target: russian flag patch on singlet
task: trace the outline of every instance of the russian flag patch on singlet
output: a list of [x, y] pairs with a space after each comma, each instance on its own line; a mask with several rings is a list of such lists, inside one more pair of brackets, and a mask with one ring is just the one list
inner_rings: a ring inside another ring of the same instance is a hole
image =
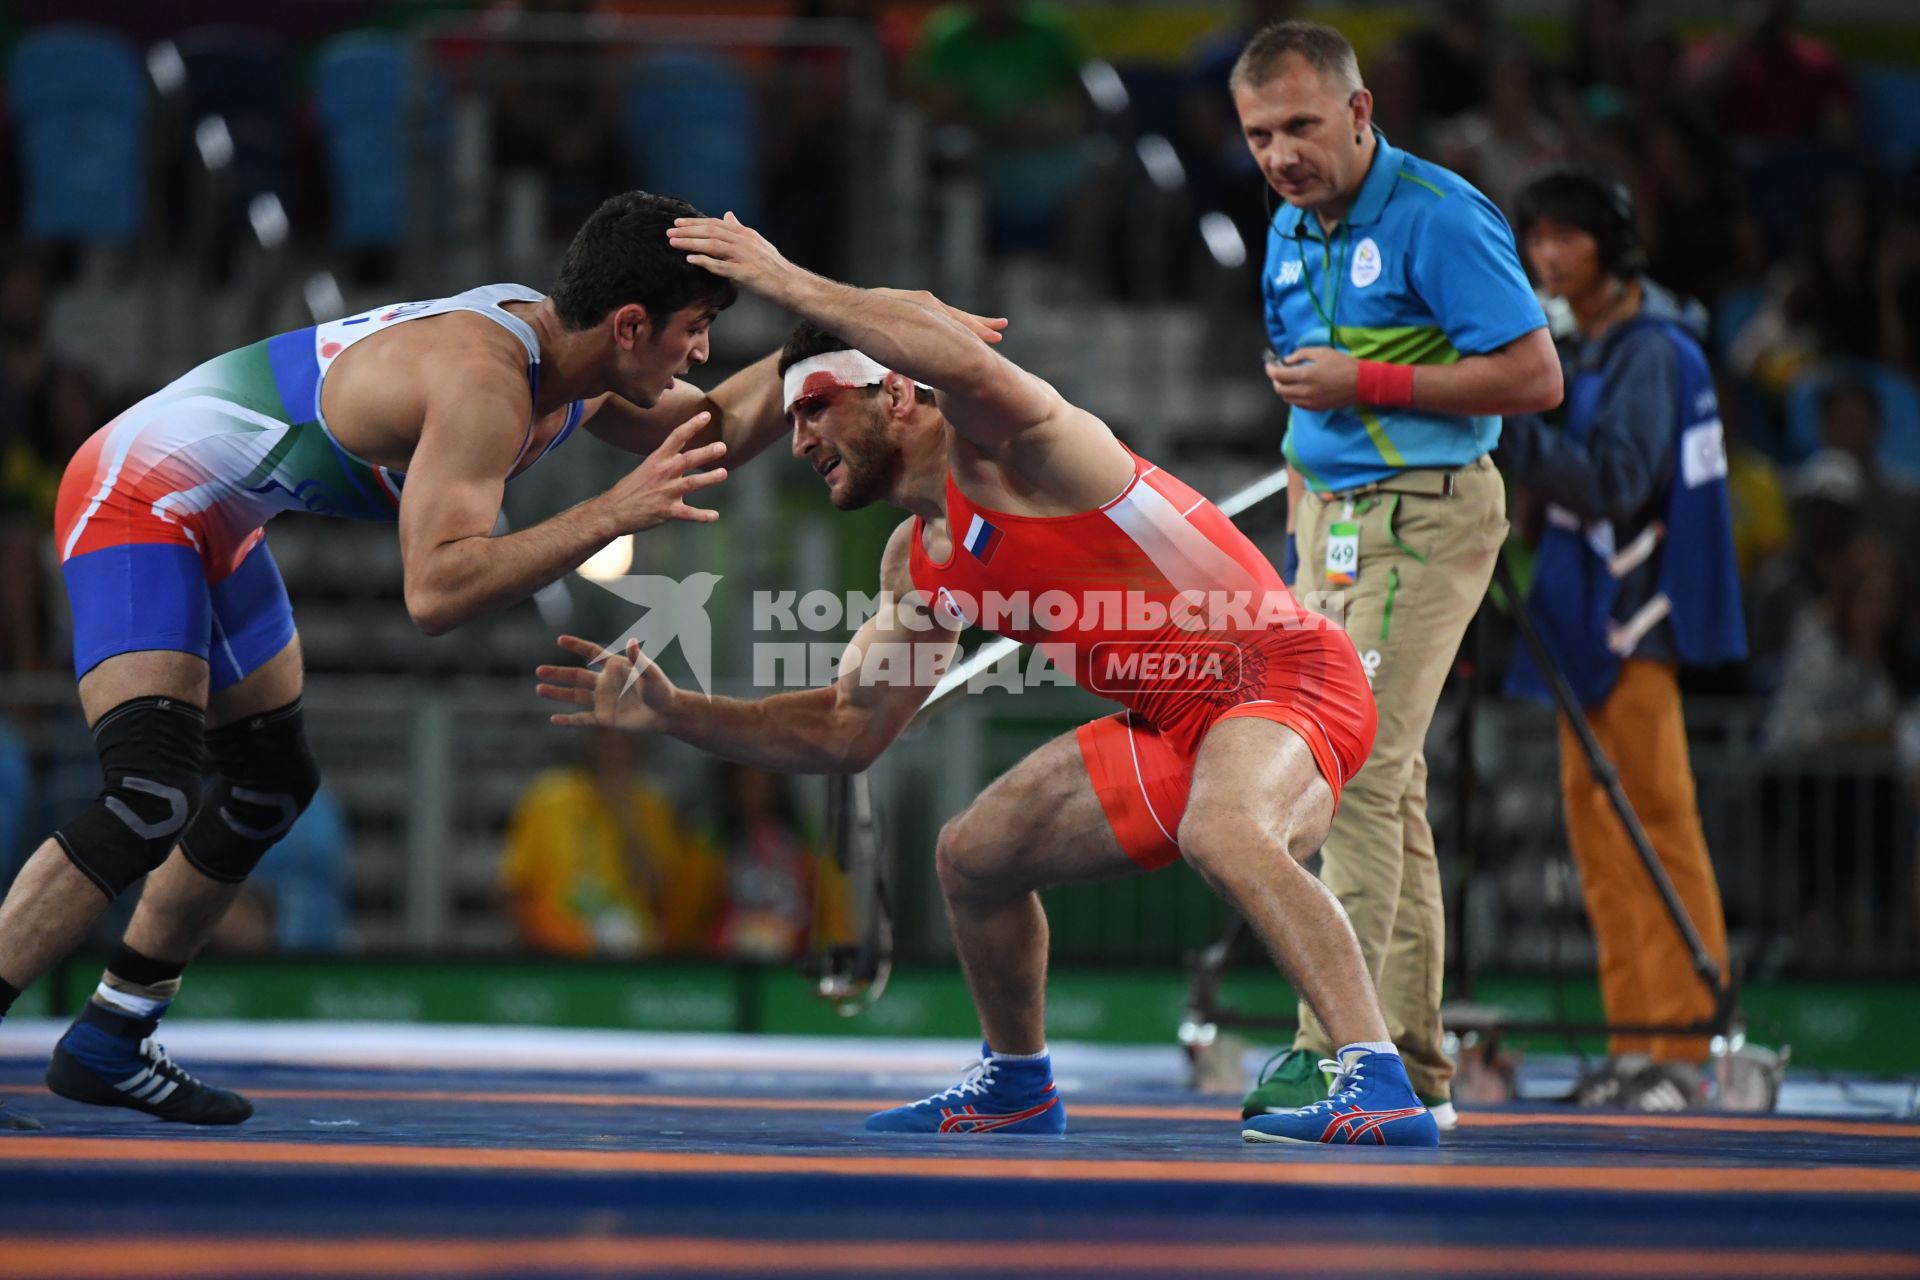
[[974, 513], [962, 542], [965, 549], [983, 564], [989, 563], [1004, 537], [1004, 531], [983, 520], [979, 514]]

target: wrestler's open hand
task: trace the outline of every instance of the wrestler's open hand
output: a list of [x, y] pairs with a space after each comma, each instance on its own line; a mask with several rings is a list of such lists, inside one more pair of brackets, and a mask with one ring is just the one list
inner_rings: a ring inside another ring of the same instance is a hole
[[990, 345], [997, 344], [1002, 340], [1008, 322], [1007, 318], [977, 315], [946, 303], [935, 295], [925, 290], [904, 290], [888, 288], [874, 288], [869, 292], [879, 295], [904, 299], [941, 312]]
[[673, 248], [687, 252], [690, 263], [732, 280], [770, 300], [781, 301], [784, 285], [791, 285], [803, 273], [787, 260], [763, 235], [742, 223], [730, 212], [723, 218], [677, 218], [667, 234]]
[[725, 443], [716, 441], [696, 448], [691, 443], [709, 425], [711, 413], [703, 410], [676, 428], [645, 460], [594, 500], [611, 513], [617, 528], [623, 532], [636, 532], [652, 528], [670, 519], [701, 523], [716, 521], [720, 513], [710, 508], [690, 506], [687, 500], [699, 491], [724, 481], [728, 473], [724, 467], [712, 466], [726, 453]]
[[[771, 301], [785, 305], [791, 301], [791, 292], [808, 274], [785, 259], [769, 241], [728, 212], [723, 218], [677, 218], [667, 234], [673, 248], [688, 252], [688, 262], [736, 282]], [[905, 299], [942, 312], [986, 343], [997, 345], [1008, 322], [1003, 318], [977, 315], [949, 305], [926, 291], [875, 289], [874, 294]]]
[[638, 640], [629, 640], [624, 654], [609, 651], [594, 643], [576, 636], [563, 635], [558, 642], [562, 648], [586, 660], [587, 666], [537, 666], [537, 694], [554, 701], [587, 709], [554, 714], [549, 718], [554, 725], [615, 728], [640, 733], [662, 731], [678, 690], [654, 662], [641, 653]]

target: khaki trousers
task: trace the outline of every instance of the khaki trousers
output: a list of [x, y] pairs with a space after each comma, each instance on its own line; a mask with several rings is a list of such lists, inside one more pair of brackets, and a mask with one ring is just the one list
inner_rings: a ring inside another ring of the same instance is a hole
[[[1368, 671], [1380, 715], [1376, 740], [1366, 764], [1347, 784], [1323, 850], [1321, 879], [1345, 907], [1380, 995], [1384, 1016], [1415, 1090], [1428, 1099], [1448, 1098], [1454, 1066], [1444, 1053], [1440, 1012], [1445, 954], [1444, 901], [1433, 836], [1427, 817], [1425, 739], [1446, 675], [1454, 663], [1463, 634], [1482, 601], [1507, 530], [1504, 484], [1490, 459], [1484, 457], [1455, 473], [1450, 496], [1437, 493], [1436, 473], [1418, 472], [1352, 496], [1352, 522], [1358, 526], [1358, 574], [1352, 586], [1328, 585], [1325, 564], [1329, 525], [1346, 519], [1347, 499], [1324, 501], [1309, 493], [1295, 523], [1300, 562], [1296, 593], [1307, 604], [1343, 623]], [[1302, 1001], [1296, 1045], [1328, 1057], [1337, 1049], [1313, 1011]]]
[[[1578, 868], [1597, 945], [1602, 1002], [1609, 1021], [1658, 1025], [1700, 1022], [1714, 1013], [1714, 999], [1694, 974], [1691, 956], [1606, 794], [1594, 780], [1578, 740], [1563, 718], [1560, 727], [1561, 781], [1569, 845]], [[1676, 677], [1670, 664], [1629, 660], [1608, 699], [1587, 713], [1597, 740], [1619, 772], [1621, 785], [1701, 938], [1725, 974], [1728, 946], [1721, 901], [1699, 818]], [[1610, 1055], [1646, 1054], [1659, 1061], [1704, 1062], [1710, 1054], [1706, 1037], [1614, 1036], [1609, 1043]]]

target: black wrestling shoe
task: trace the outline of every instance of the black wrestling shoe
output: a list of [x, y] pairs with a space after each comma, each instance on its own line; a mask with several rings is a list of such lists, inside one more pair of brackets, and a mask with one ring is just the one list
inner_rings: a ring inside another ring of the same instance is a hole
[[45, 1077], [48, 1088], [57, 1095], [88, 1104], [132, 1108], [164, 1120], [197, 1125], [238, 1124], [253, 1114], [252, 1103], [237, 1093], [206, 1086], [169, 1059], [163, 1047], [151, 1038], [159, 1020], [136, 1018], [91, 1002], [56, 1046]]

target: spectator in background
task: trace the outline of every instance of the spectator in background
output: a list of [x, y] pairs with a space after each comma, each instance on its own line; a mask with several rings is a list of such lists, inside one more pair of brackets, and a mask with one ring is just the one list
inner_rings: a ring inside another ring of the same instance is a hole
[[1801, 607], [1794, 617], [1780, 682], [1768, 709], [1764, 738], [1769, 749], [1784, 755], [1802, 754], [1840, 745], [1892, 745], [1899, 706], [1896, 678], [1903, 607], [1902, 584], [1896, 559], [1883, 541], [1864, 535], [1852, 539], [1840, 554], [1824, 597]]
[[521, 941], [532, 949], [570, 955], [682, 952], [700, 949], [710, 933], [721, 892], [721, 871], [712, 855], [689, 836], [664, 791], [639, 769], [640, 740], [633, 735], [601, 730], [587, 736], [581, 764], [540, 774], [525, 791], [510, 818], [502, 876]]
[[1192, 54], [1182, 114], [1190, 175], [1198, 210], [1223, 210], [1234, 222], [1247, 245], [1263, 241], [1267, 213], [1263, 182], [1242, 138], [1228, 85], [1232, 69], [1247, 41], [1265, 25], [1293, 17], [1299, 0], [1246, 0], [1232, 24], [1201, 42]]
[[716, 937], [716, 949], [723, 954], [762, 961], [797, 957], [806, 946], [813, 914], [816, 854], [798, 819], [788, 776], [729, 761], [717, 764], [717, 793], [723, 800], [718, 828], [727, 884], [726, 904]]
[[49, 611], [41, 545], [50, 538], [55, 497], [67, 459], [106, 416], [99, 396], [84, 373], [57, 360], [45, 345], [50, 279], [44, 264], [36, 258], [20, 254], [0, 261], [0, 671], [38, 669], [52, 664], [47, 642]]
[[1785, 489], [1773, 461], [1747, 443], [1743, 408], [1739, 397], [1732, 394], [1724, 377], [1717, 380], [1717, 397], [1725, 429], [1734, 542], [1741, 583], [1750, 590], [1760, 566], [1790, 549], [1793, 536]]
[[52, 489], [60, 488], [60, 468], [54, 466], [50, 475], [36, 429], [44, 394], [54, 368], [42, 339], [46, 325], [46, 271], [32, 259], [13, 257], [0, 262], [0, 673], [31, 669], [42, 664], [42, 598], [46, 592], [46, 578], [40, 569], [38, 542], [53, 520], [39, 520], [42, 507], [52, 513]]
[[1733, 32], [1706, 37], [1690, 52], [1689, 69], [1694, 93], [1710, 105], [1722, 125], [1739, 140], [1768, 144], [1818, 140], [1841, 145], [1853, 137], [1856, 100], [1852, 83], [1839, 59], [1825, 43], [1793, 30], [1798, 8], [1797, 0], [1739, 0]]
[[1827, 386], [1820, 400], [1820, 438], [1822, 446], [1850, 455], [1859, 466], [1862, 482], [1862, 512], [1865, 530], [1905, 554], [1907, 573], [1920, 568], [1920, 522], [1920, 479], [1880, 455], [1885, 426], [1882, 401], [1873, 383], [1861, 378], [1839, 377]]
[[[1710, 667], [1741, 660], [1745, 650], [1723, 436], [1711, 373], [1698, 339], [1705, 320], [1645, 276], [1631, 205], [1623, 186], [1591, 170], [1561, 169], [1534, 179], [1519, 195], [1517, 234], [1540, 286], [1571, 308], [1579, 336], [1563, 350], [1568, 391], [1565, 424], [1550, 425], [1538, 415], [1508, 415], [1498, 456], [1503, 472], [1550, 503], [1526, 608], [1556, 666], [1571, 685], [1694, 926], [1725, 976], [1728, 963], [1724, 914], [1698, 811], [1677, 675], [1678, 666]], [[1714, 995], [1691, 978], [1691, 957], [1565, 716], [1560, 729], [1561, 786], [1568, 836], [1596, 939], [1603, 1004], [1609, 1022], [1675, 1026], [1698, 1023], [1715, 1013]], [[1665, 1111], [1705, 1104], [1706, 1037], [1614, 1035], [1605, 1062], [1578, 1082], [1570, 1099], [1581, 1105]], [[1520, 650], [1509, 673], [1508, 691], [1550, 702], [1549, 685], [1527, 650]]]
[[1493, 57], [1488, 68], [1485, 104], [1461, 115], [1444, 128], [1441, 138], [1441, 162], [1459, 171], [1508, 214], [1519, 189], [1530, 173], [1565, 158], [1565, 138], [1541, 107], [1537, 90], [1537, 69], [1528, 47], [1517, 42], [1505, 45]]
[[978, 146], [978, 163], [985, 183], [995, 250], [1056, 249], [1093, 273], [1091, 254], [1098, 252], [1097, 219], [1103, 213], [1091, 200], [1092, 163], [1087, 102], [1079, 75], [1087, 54], [1055, 9], [1033, 0], [984, 0], [938, 10], [928, 18], [910, 78], [936, 124], [961, 129]]
[[[1795, 865], [1803, 941], [1828, 955], [1844, 950], [1853, 937], [1892, 937], [1889, 924], [1909, 873], [1896, 864], [1908, 833], [1898, 828], [1898, 787], [1885, 773], [1844, 768], [1846, 751], [1863, 748], [1883, 751], [1897, 746], [1902, 668], [1911, 673], [1911, 655], [1904, 650], [1905, 594], [1896, 558], [1881, 540], [1864, 534], [1847, 545], [1825, 597], [1802, 608], [1794, 618], [1780, 680], [1763, 726], [1763, 741], [1781, 773], [1765, 791], [1769, 807], [1763, 827], [1783, 837], [1781, 856]], [[1808, 770], [1808, 759], [1837, 757], [1843, 768]]]
[[1677, 33], [1666, 27], [1643, 27], [1633, 36], [1625, 85], [1632, 110], [1647, 116], [1681, 113], [1693, 115], [1699, 114], [1687, 94], [1684, 71], [1685, 47]]
[[1489, 0], [1438, 0], [1437, 20], [1411, 31], [1402, 42], [1416, 70], [1420, 112], [1429, 117], [1444, 120], [1481, 106], [1486, 101], [1486, 91], [1493, 52], [1501, 43], [1501, 32], [1493, 20]]
[[1728, 355], [1740, 371], [1777, 390], [1801, 375], [1812, 360], [1828, 356], [1875, 360], [1882, 351], [1880, 282], [1876, 278], [1877, 215], [1862, 186], [1849, 181], [1826, 188], [1806, 217], [1801, 252], [1794, 260], [1775, 269], [1769, 281], [1767, 301], [1735, 338]]
[[1890, 208], [1888, 222], [1878, 243], [1875, 276], [1879, 286], [1880, 359], [1908, 377], [1920, 381], [1920, 172], [1916, 172], [1909, 190]]
[[914, 35], [898, 11], [882, 11], [876, 0], [801, 0], [789, 32], [796, 42], [777, 46], [761, 93], [760, 152], [766, 190], [779, 193], [762, 212], [766, 232], [793, 262], [831, 277], [844, 278], [855, 271], [845, 260], [847, 245], [847, 201], [855, 159], [849, 96], [851, 62], [847, 46], [814, 42], [818, 24], [830, 20], [866, 28], [879, 40], [887, 77], [885, 91], [892, 95], [894, 74]]
[[1646, 116], [1639, 129], [1644, 149], [1639, 207], [1649, 246], [1648, 273], [1681, 296], [1712, 302], [1736, 284], [1760, 276], [1765, 257], [1758, 224], [1744, 203], [1744, 188], [1721, 143], [1695, 114], [1673, 108]]
[[1843, 570], [1850, 549], [1861, 536], [1865, 486], [1860, 466], [1852, 456], [1836, 450], [1822, 450], [1803, 463], [1790, 475], [1788, 487], [1793, 544], [1788, 552], [1763, 565], [1756, 575], [1748, 620], [1756, 688], [1770, 692], [1778, 683], [1794, 621], [1809, 604], [1826, 597]]
[[[548, 234], [564, 234], [579, 225], [607, 196], [627, 186], [628, 164], [618, 137], [617, 77], [609, 75], [608, 59], [627, 55], [588, 39], [572, 41], [532, 38], [501, 45], [501, 56], [514, 64], [514, 74], [494, 80], [493, 163], [501, 172], [535, 171], [544, 177]], [[521, 14], [533, 20], [554, 16], [589, 15], [597, 9], [593, 0], [499, 0], [489, 11], [504, 23]]]
[[1580, 110], [1589, 115], [1600, 115], [1616, 107], [1621, 90], [1633, 82], [1634, 42], [1640, 15], [1640, 0], [1578, 0], [1571, 23], [1571, 50], [1566, 70], [1568, 83], [1580, 94]]
[[1413, 154], [1431, 154], [1439, 148], [1438, 130], [1441, 122], [1423, 112], [1419, 91], [1419, 68], [1404, 42], [1394, 41], [1379, 45], [1367, 62], [1365, 81], [1374, 94], [1375, 106], [1373, 121], [1382, 133], [1397, 146]]

